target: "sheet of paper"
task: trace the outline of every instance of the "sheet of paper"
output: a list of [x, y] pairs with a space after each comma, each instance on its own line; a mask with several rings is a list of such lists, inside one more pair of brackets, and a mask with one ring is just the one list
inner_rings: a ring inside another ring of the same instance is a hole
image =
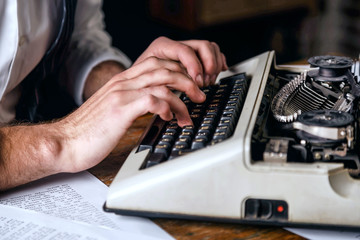
[[284, 228], [287, 230], [303, 237], [307, 239], [318, 240], [340, 240], [338, 239], [345, 240], [359, 240], [360, 238], [360, 231], [358, 232], [345, 231], [335, 230], [320, 230], [314, 229], [294, 228]]
[[0, 197], [0, 204], [12, 206], [47, 214], [56, 217], [100, 226], [113, 229], [142, 234], [163, 239], [173, 239], [170, 235], [154, 223], [148, 219], [142, 218], [122, 216], [104, 212], [102, 208], [106, 198], [108, 187], [87, 171], [75, 174], [60, 174], [48, 177], [28, 184], [1, 194]]
[[0, 235], [2, 240], [18, 240], [41, 239], [45, 240], [48, 239], [66, 240], [65, 239], [79, 240], [83, 239], [86, 240], [97, 240], [120, 239], [129, 239], [154, 240], [159, 239], [139, 234], [118, 230], [110, 229], [73, 221], [62, 219], [45, 214], [5, 205], [0, 205]]

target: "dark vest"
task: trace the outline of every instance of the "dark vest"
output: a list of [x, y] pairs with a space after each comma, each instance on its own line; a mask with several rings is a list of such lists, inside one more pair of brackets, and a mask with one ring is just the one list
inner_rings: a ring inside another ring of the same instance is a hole
[[[40, 62], [26, 78], [21, 82], [22, 94], [16, 109], [16, 120], [22, 121], [39, 122], [37, 121], [47, 120], [58, 115], [61, 115], [63, 110], [57, 109], [61, 103], [56, 103], [52, 106], [53, 101], [60, 101], [65, 92], [59, 89], [58, 76], [60, 69], [64, 63], [64, 60], [68, 50], [71, 37], [74, 27], [74, 20], [77, 0], [62, 0], [62, 17], [60, 27], [56, 38]], [[69, 104], [75, 106], [72, 100], [70, 100], [69, 96], [65, 96], [67, 101], [72, 102]], [[70, 103], [64, 102], [65, 105]]]

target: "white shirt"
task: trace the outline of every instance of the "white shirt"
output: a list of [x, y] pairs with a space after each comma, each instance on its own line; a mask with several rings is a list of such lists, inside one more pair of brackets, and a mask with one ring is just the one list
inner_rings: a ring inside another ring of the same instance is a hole
[[[58, 32], [60, 21], [62, 17], [62, 5], [60, 0], [0, 0], [0, 51], [1, 55], [0, 60], [0, 123], [9, 122], [15, 118], [15, 107], [20, 96], [19, 88], [17, 87], [21, 82], [32, 70], [40, 61], [55, 38]], [[122, 63], [125, 67], [129, 67], [131, 63], [129, 59], [121, 52], [111, 46], [111, 38], [104, 30], [103, 15], [101, 8], [102, 4], [101, 0], [78, 0], [76, 9], [75, 20], [75, 26], [71, 40], [70, 53], [67, 57], [65, 67], [62, 71], [62, 76], [65, 76], [67, 87], [72, 94], [77, 104], [82, 104], [82, 94], [85, 81], [87, 76], [93, 67], [103, 61], [114, 60]]]

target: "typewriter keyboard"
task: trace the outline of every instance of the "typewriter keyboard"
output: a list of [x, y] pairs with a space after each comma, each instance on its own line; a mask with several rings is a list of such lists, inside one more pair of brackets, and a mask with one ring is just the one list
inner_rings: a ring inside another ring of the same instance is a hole
[[142, 140], [137, 151], [141, 151], [146, 149], [150, 149], [150, 153], [145, 160], [142, 169], [156, 165], [162, 162], [171, 160], [181, 156], [225, 140], [233, 134], [243, 106], [249, 84], [245, 74], [243, 73], [221, 79], [218, 84], [207, 87], [202, 89], [206, 96], [206, 101], [200, 104], [194, 103], [183, 93], [180, 97], [187, 107], [194, 126], [178, 127], [176, 119], [164, 121], [158, 115]]

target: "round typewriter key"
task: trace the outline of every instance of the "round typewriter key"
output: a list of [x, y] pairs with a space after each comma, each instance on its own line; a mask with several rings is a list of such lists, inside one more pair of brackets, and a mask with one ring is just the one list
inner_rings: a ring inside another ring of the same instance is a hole
[[207, 140], [203, 138], [198, 138], [196, 139], [192, 142], [191, 149], [199, 149], [205, 147], [206, 145]]

